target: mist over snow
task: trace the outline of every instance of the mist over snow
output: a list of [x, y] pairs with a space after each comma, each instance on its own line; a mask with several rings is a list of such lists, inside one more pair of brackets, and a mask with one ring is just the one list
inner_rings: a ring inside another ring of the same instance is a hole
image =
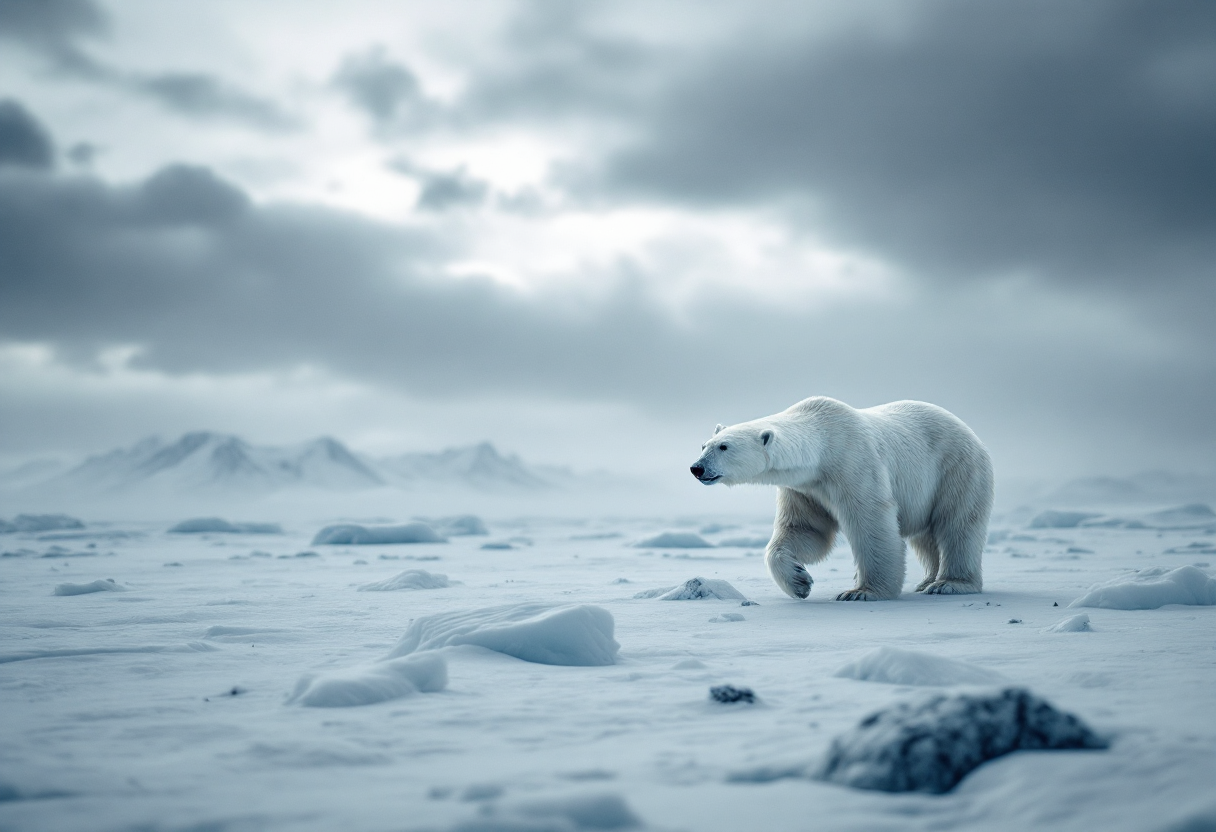
[[[1216, 4], [1181, 1], [930, 0], [589, 4], [503, 0], [451, 4], [294, 0], [159, 5], [135, 0], [0, 0], [0, 791], [0, 828], [16, 830], [671, 830], [934, 829], [1195, 830], [1216, 828], [1212, 639], [1216, 631], [1216, 166]], [[688, 471], [715, 428], [773, 414], [816, 394], [861, 408], [909, 398], [944, 406], [973, 429], [993, 456], [997, 491], [979, 595], [921, 596], [915, 557], [898, 601], [832, 602], [855, 583], [847, 533], [814, 565], [809, 599], [786, 597], [767, 572], [775, 489], [704, 487]]]

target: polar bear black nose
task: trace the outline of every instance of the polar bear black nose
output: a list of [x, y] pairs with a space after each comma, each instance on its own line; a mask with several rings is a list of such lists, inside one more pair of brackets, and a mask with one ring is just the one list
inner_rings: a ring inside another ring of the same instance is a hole
[[705, 469], [701, 466], [693, 466], [689, 469], [693, 475], [699, 479], [704, 473]]

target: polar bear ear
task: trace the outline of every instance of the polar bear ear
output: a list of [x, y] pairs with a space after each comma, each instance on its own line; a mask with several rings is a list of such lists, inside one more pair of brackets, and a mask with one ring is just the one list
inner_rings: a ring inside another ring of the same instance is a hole
[[765, 430], [761, 432], [760, 437], [763, 445], [767, 447], [770, 444], [774, 437], [774, 432], [771, 430]]
[[725, 429], [725, 426], [721, 424], [717, 424], [714, 431], [714, 437], [723, 430]]

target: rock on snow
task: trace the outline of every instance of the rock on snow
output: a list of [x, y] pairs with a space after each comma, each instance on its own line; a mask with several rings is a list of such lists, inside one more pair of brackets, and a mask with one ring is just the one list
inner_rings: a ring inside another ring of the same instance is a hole
[[948, 792], [971, 771], [985, 762], [1017, 750], [1102, 749], [1108, 744], [1075, 716], [1060, 711], [1023, 688], [1009, 688], [995, 693], [942, 695], [916, 703], [903, 703], [866, 717], [855, 729], [835, 739], [815, 778], [856, 788], [896, 792], [916, 791], [934, 793]]
[[1070, 603], [1069, 607], [1092, 607], [1109, 609], [1138, 610], [1154, 609], [1170, 604], [1195, 605], [1216, 605], [1216, 580], [1197, 567], [1188, 565], [1171, 570], [1159, 567], [1147, 569], [1115, 578], [1093, 586], [1086, 594]]
[[324, 674], [310, 675], [301, 678], [287, 703], [313, 707], [346, 707], [367, 705], [399, 698], [421, 692], [433, 692], [443, 690], [447, 683], [447, 664], [441, 656], [426, 654], [391, 660]]
[[1006, 681], [1000, 674], [971, 664], [930, 654], [883, 646], [871, 651], [857, 660], [846, 665], [836, 672], [835, 677], [890, 684], [918, 686], [984, 685], [1000, 684]]
[[614, 640], [614, 618], [606, 609], [592, 605], [554, 606], [542, 604], [517, 604], [427, 616], [414, 620], [403, 637], [389, 654], [390, 658], [451, 646], [475, 645], [531, 662], [552, 665], [579, 666], [602, 666], [615, 664], [620, 645]]
[[327, 526], [318, 531], [314, 537], [311, 545], [366, 545], [389, 544], [440, 543], [447, 541], [429, 526], [422, 522], [395, 526], [366, 527], [354, 524], [343, 524]]
[[125, 591], [124, 587], [118, 584], [112, 579], [99, 580], [86, 583], [63, 583], [56, 586], [52, 594], [58, 596], [71, 596], [106, 591]]
[[453, 583], [443, 574], [435, 574], [419, 569], [411, 569], [399, 573], [393, 577], [359, 586], [357, 591], [387, 591], [433, 589], [450, 587]]

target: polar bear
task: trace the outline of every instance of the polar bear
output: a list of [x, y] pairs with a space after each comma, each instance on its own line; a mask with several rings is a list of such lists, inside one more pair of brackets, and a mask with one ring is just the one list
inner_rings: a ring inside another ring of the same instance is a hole
[[933, 594], [977, 593], [982, 591], [981, 561], [994, 492], [993, 469], [988, 451], [968, 426], [944, 409], [921, 401], [901, 401], [860, 410], [828, 397], [810, 397], [775, 415], [727, 427], [719, 425], [690, 472], [703, 483], [778, 485], [774, 532], [765, 553], [772, 578], [790, 597], [807, 598], [813, 581], [803, 566], [825, 560], [840, 528], [852, 547], [856, 566], [856, 587], [837, 596], [837, 600], [882, 600], [899, 598], [905, 575], [904, 537], [909, 541], [927, 573], [915, 591]]

